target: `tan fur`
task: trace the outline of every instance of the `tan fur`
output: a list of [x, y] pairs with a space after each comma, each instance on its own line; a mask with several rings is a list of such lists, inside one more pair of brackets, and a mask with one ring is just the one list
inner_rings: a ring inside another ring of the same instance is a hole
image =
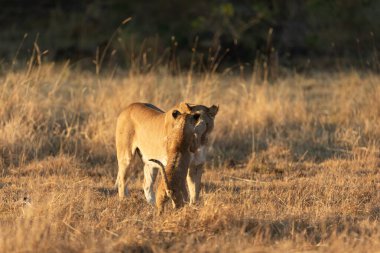
[[[195, 126], [195, 136], [194, 140], [198, 150], [207, 142], [207, 137], [213, 127], [213, 118], [217, 111], [217, 106], [208, 107], [199, 105], [195, 106], [184, 103], [182, 103], [169, 110], [166, 113], [153, 105], [144, 103], [135, 103], [128, 106], [118, 117], [116, 131], [116, 144], [118, 163], [119, 168], [116, 183], [118, 187], [119, 197], [123, 198], [126, 192], [125, 183], [125, 179], [126, 171], [135, 153], [139, 153], [146, 167], [148, 165], [157, 167], [157, 164], [149, 161], [151, 159], [155, 159], [165, 164], [168, 162], [168, 156], [166, 148], [166, 143], [167, 137], [173, 126], [173, 122], [172, 112], [176, 109], [183, 113], [190, 113], [196, 114], [199, 112], [200, 118]], [[195, 180], [189, 180], [189, 175], [195, 174], [189, 172], [188, 179], [190, 193], [190, 199], [194, 201], [199, 194], [200, 184], [200, 177], [191, 177]], [[191, 156], [191, 160], [196, 160], [204, 154], [198, 155], [199, 151], [196, 151]], [[155, 175], [148, 183], [153, 187]], [[194, 182], [198, 182], [196, 187]], [[145, 175], [145, 166], [144, 168], [144, 177]], [[185, 190], [183, 194], [186, 195]]]
[[126, 192], [125, 181], [126, 172], [134, 155], [138, 153], [141, 157], [145, 165], [150, 164], [149, 159], [156, 159], [166, 164], [168, 155], [165, 147], [168, 134], [173, 126], [174, 120], [172, 114], [175, 108], [171, 109], [166, 113], [153, 105], [144, 103], [133, 103], [123, 110], [119, 116], [117, 121], [116, 134], [116, 144], [118, 164], [118, 175], [116, 181], [118, 188], [119, 197], [123, 198]]

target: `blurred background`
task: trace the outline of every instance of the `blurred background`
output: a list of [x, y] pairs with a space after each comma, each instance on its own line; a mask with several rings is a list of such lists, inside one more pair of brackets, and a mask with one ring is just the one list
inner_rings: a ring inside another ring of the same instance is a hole
[[331, 69], [331, 67], [368, 69], [378, 71], [379, 65], [377, 45], [380, 40], [380, 1], [372, 0], [275, 0], [267, 1], [197, 0], [187, 1], [165, 0], [147, 1], [127, 0], [79, 0], [1, 0], [0, 25], [0, 64], [3, 66], [10, 62], [28, 60], [36, 50], [44, 60], [63, 61], [68, 59], [82, 67], [92, 66], [100, 60], [123, 68], [136, 67], [147, 70], [159, 65], [168, 64], [173, 70], [195, 68], [202, 70], [222, 70], [227, 68], [238, 71], [259, 68], [290, 68], [301, 71], [313, 68]]

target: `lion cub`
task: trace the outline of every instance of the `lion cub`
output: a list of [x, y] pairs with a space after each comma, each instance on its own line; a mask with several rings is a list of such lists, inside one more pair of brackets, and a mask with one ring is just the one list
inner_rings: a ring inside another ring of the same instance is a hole
[[161, 167], [162, 178], [158, 186], [156, 197], [156, 203], [159, 214], [162, 213], [164, 204], [169, 197], [172, 201], [174, 209], [183, 206], [183, 195], [186, 194], [186, 177], [191, 158], [191, 152], [194, 152], [199, 145], [199, 139], [195, 131], [195, 127], [200, 115], [198, 114], [193, 114], [181, 113], [176, 110], [172, 112], [174, 120], [171, 131], [168, 133], [166, 143], [166, 149], [168, 156], [166, 168], [164, 166], [160, 161], [153, 159], [149, 160], [156, 163]]

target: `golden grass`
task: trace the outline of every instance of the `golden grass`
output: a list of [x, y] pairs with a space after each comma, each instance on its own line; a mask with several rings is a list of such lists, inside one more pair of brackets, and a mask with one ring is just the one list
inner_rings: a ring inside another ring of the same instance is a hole
[[[279, 80], [273, 84], [258, 84], [251, 80], [228, 75], [209, 74], [172, 76], [164, 71], [145, 74], [124, 73], [96, 76], [90, 73], [52, 64], [44, 64], [35, 69], [7, 73], [0, 78], [0, 252], [164, 252], [168, 251], [227, 252], [374, 252], [380, 248], [380, 76], [353, 72], [333, 74], [293, 75]], [[121, 203], [113, 186], [117, 171], [114, 142], [115, 119], [123, 107], [134, 101], [147, 101], [165, 109], [182, 100], [209, 105], [218, 103], [220, 107], [211, 141], [209, 160], [203, 180], [202, 201], [197, 207], [186, 207], [177, 211], [168, 211], [160, 218], [145, 201], [142, 190], [142, 174], [138, 162], [128, 180], [131, 196]]]

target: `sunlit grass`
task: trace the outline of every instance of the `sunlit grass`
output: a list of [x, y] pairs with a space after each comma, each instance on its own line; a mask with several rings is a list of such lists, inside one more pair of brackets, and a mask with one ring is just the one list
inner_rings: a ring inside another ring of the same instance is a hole
[[[73, 70], [67, 65], [42, 64], [28, 69], [8, 73], [0, 77], [0, 252], [119, 252], [135, 250], [148, 251], [270, 251], [313, 250], [319, 252], [372, 252], [380, 248], [380, 150], [380, 76], [352, 72], [333, 74], [295, 75], [264, 84], [226, 74], [188, 74], [173, 76], [164, 71], [151, 72], [144, 74], [123, 73], [95, 75], [89, 72]], [[146, 203], [143, 195], [141, 168], [137, 164], [127, 182], [132, 195], [121, 203], [113, 186], [117, 170], [115, 155], [114, 132], [118, 113], [130, 103], [135, 101], [150, 102], [165, 110], [181, 101], [210, 105], [219, 104], [220, 108], [210, 142], [209, 157], [203, 181], [202, 199], [200, 205], [166, 213], [161, 217], [157, 217], [154, 208]]]

